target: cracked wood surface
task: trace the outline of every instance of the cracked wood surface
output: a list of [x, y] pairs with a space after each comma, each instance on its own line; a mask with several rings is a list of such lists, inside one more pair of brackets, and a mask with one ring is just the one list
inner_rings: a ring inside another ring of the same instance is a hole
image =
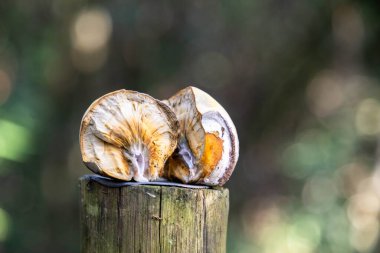
[[142, 185], [111, 188], [84, 177], [80, 179], [81, 197], [81, 253], [88, 253], [194, 253], [226, 253], [226, 238], [229, 202], [228, 189], [221, 188], [213, 189], [191, 189], [175, 187]]

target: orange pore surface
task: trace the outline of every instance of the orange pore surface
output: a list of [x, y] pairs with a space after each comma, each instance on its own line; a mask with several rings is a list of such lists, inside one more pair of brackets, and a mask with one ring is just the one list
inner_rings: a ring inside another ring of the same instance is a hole
[[200, 164], [201, 164], [203, 171], [203, 177], [206, 177], [211, 174], [211, 173], [214, 169], [220, 160], [221, 160], [223, 151], [223, 140], [218, 137], [217, 134], [211, 133], [206, 133], [205, 138], [205, 142], [204, 151], [201, 160]]

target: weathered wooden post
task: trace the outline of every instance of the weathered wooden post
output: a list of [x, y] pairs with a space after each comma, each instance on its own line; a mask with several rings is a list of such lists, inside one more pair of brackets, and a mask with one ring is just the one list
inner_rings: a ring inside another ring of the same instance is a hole
[[131, 185], [119, 187], [112, 187], [101, 184], [89, 176], [85, 176], [80, 179], [81, 197], [81, 253], [153, 253], [157, 252], [164, 253], [174, 252], [179, 253], [224, 253], [226, 249], [226, 238], [229, 202], [229, 194], [228, 189], [222, 188], [196, 189], [156, 185]]

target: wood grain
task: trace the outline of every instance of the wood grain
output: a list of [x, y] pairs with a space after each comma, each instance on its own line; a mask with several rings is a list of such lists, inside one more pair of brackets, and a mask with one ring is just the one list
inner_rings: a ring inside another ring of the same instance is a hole
[[81, 197], [81, 253], [188, 253], [226, 253], [226, 239], [229, 203], [229, 196], [228, 189], [221, 188], [211, 189], [192, 189], [164, 186], [155, 186], [141, 185], [112, 188], [100, 184], [85, 176], [80, 179]]

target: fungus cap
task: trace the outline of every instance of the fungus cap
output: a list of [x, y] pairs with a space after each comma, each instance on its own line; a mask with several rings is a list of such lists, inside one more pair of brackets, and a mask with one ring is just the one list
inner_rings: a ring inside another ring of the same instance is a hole
[[94, 172], [103, 175], [126, 181], [133, 180], [142, 182], [147, 181], [162, 180], [164, 166], [167, 159], [173, 152], [177, 146], [178, 128], [178, 123], [174, 114], [168, 106], [146, 94], [128, 90], [119, 90], [107, 94], [94, 101], [85, 113], [82, 120], [80, 130], [80, 146], [83, 160], [86, 166]]

